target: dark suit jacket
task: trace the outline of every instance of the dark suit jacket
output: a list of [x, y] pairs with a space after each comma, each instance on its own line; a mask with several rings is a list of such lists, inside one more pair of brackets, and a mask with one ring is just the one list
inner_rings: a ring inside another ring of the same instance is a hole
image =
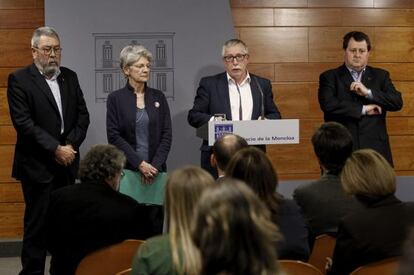
[[374, 201], [365, 201], [365, 207], [359, 210], [346, 215], [340, 223], [335, 250], [334, 251], [332, 268], [330, 274], [348, 274], [359, 266], [391, 257], [401, 256], [401, 247], [408, 234], [409, 227], [414, 224], [414, 203], [402, 203], [394, 195]]
[[[335, 121], [344, 125], [350, 132], [353, 138], [354, 149], [369, 148], [373, 149], [379, 152], [392, 164], [392, 158], [386, 126], [386, 115], [387, 111], [397, 111], [401, 109], [403, 104], [401, 93], [397, 91], [394, 87], [387, 71], [380, 69], [367, 66], [363, 75], [361, 81], [366, 87], [372, 91], [373, 98], [369, 99], [357, 95], [350, 91], [350, 86], [353, 81], [351, 74], [344, 64], [338, 68], [326, 71], [320, 75], [320, 83], [318, 96], [321, 109], [324, 113], [324, 117], [325, 121]], [[373, 116], [361, 115], [363, 106], [369, 104], [376, 104], [382, 107], [382, 114]]]
[[281, 202], [277, 217], [273, 217], [273, 220], [280, 230], [284, 238], [277, 244], [277, 251], [279, 259], [289, 259], [307, 261], [310, 253], [308, 242], [308, 230], [305, 221], [297, 204], [293, 200], [283, 199]]
[[[139, 165], [143, 160], [136, 153], [136, 136], [135, 132], [136, 106], [136, 97], [131, 86], [128, 84], [123, 88], [113, 92], [108, 96], [107, 103], [107, 113], [106, 122], [108, 142], [114, 145], [125, 153], [127, 160], [126, 168], [137, 171]], [[160, 171], [166, 171], [166, 161], [171, 147], [172, 135], [171, 120], [169, 106], [164, 94], [158, 90], [146, 87], [144, 100], [149, 119], [149, 162]]]
[[[71, 144], [78, 152], [79, 148], [85, 137], [89, 123], [89, 115], [77, 77], [76, 73], [64, 67], [60, 67], [61, 73], [58, 79], [62, 103], [64, 126], [64, 131], [61, 135], [61, 120], [57, 105], [50, 89], [45, 79], [34, 64], [9, 75], [7, 92], [11, 118], [17, 134], [12, 176], [20, 180], [28, 180], [38, 182], [51, 182], [58, 167], [62, 168], [55, 160], [55, 151], [59, 145]], [[77, 153], [75, 161], [65, 169], [74, 179], [76, 175], [79, 161], [79, 153]]]
[[294, 199], [301, 208], [305, 218], [309, 227], [310, 239], [310, 243], [313, 243], [314, 238], [319, 235], [326, 233], [332, 233], [336, 234], [340, 220], [346, 214], [357, 209], [361, 206], [353, 197], [346, 194], [343, 190], [338, 176], [331, 174], [325, 174], [318, 180], [308, 184], [302, 185], [295, 189], [293, 195]]
[[[226, 114], [226, 120], [232, 120], [228, 84], [226, 73], [225, 72], [216, 75], [202, 78], [200, 82], [194, 102], [193, 108], [189, 111], [187, 119], [190, 125], [196, 128], [198, 128], [207, 123], [214, 114]], [[253, 103], [252, 120], [257, 120], [261, 114], [261, 103], [262, 101], [261, 94], [253, 78], [257, 79], [263, 91], [264, 109], [265, 117], [269, 119], [279, 119], [282, 117], [273, 100], [272, 86], [269, 80], [250, 74], [251, 80], [251, 88]], [[202, 150], [207, 151], [211, 150], [206, 141], [203, 141]]]
[[125, 195], [115, 191], [105, 183], [82, 183], [60, 188], [52, 193], [46, 222], [48, 251], [50, 251], [52, 256], [51, 263], [51, 274], [74, 274], [77, 266], [83, 257], [91, 252], [100, 248], [132, 238], [139, 239], [144, 239], [148, 237], [145, 227], [148, 223], [146, 215], [141, 206], [133, 199]]

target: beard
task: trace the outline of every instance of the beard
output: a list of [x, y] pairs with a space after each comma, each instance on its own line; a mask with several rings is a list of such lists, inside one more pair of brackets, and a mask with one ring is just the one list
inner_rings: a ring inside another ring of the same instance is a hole
[[50, 78], [60, 73], [60, 70], [58, 62], [49, 62], [45, 63], [41, 62], [37, 61], [39, 62], [35, 62], [36, 65], [41, 72], [48, 78]]

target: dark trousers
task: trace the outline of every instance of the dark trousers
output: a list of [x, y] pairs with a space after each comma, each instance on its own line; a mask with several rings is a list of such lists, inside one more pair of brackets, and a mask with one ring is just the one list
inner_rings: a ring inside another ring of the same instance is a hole
[[51, 182], [41, 183], [28, 180], [21, 180], [25, 203], [24, 224], [23, 246], [21, 254], [22, 270], [19, 275], [34, 274], [44, 275], [46, 254], [46, 241], [45, 226], [47, 209], [48, 209], [50, 195], [52, 191], [58, 188], [74, 183], [74, 180], [65, 173], [58, 173]]

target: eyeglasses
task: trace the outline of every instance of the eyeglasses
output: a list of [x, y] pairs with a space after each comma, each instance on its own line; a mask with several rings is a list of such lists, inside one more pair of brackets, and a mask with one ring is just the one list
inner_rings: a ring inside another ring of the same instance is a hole
[[60, 55], [62, 50], [62, 48], [60, 47], [46, 47], [41, 49], [37, 47], [33, 47], [33, 48], [38, 50], [42, 52], [43, 54], [48, 56], [49, 55], [53, 52], [52, 51], [57, 55]]
[[231, 55], [225, 56], [222, 58], [226, 61], [224, 62], [233, 62], [235, 58], [238, 61], [236, 62], [240, 62], [244, 60], [248, 54], [238, 54], [234, 56]]

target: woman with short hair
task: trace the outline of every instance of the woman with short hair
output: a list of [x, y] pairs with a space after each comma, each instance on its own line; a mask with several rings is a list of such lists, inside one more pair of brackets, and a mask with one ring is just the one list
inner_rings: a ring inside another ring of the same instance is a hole
[[371, 149], [363, 149], [354, 152], [347, 160], [341, 174], [341, 180], [344, 191], [349, 194], [355, 196], [362, 206], [344, 217], [340, 223], [331, 268], [328, 274], [348, 274], [358, 267], [366, 264], [401, 255], [401, 247], [407, 235], [409, 226], [414, 224], [414, 204], [402, 202], [395, 197], [396, 185], [395, 172], [387, 160], [377, 152]]
[[[164, 92], [148, 87], [147, 83], [149, 79], [152, 55], [146, 48], [141, 45], [128, 45], [121, 50], [120, 57], [120, 65], [123, 73], [127, 80], [126, 86], [116, 91], [110, 93], [107, 100], [107, 108], [106, 125], [108, 142], [114, 145], [126, 154], [127, 162], [125, 168], [135, 171], [139, 171], [143, 182], [150, 185], [159, 172], [165, 172], [167, 168], [166, 163], [172, 140], [172, 133], [170, 111]], [[154, 235], [162, 233], [163, 215], [162, 206], [152, 206], [147, 210], [155, 217], [152, 225], [148, 226], [152, 228]]]

